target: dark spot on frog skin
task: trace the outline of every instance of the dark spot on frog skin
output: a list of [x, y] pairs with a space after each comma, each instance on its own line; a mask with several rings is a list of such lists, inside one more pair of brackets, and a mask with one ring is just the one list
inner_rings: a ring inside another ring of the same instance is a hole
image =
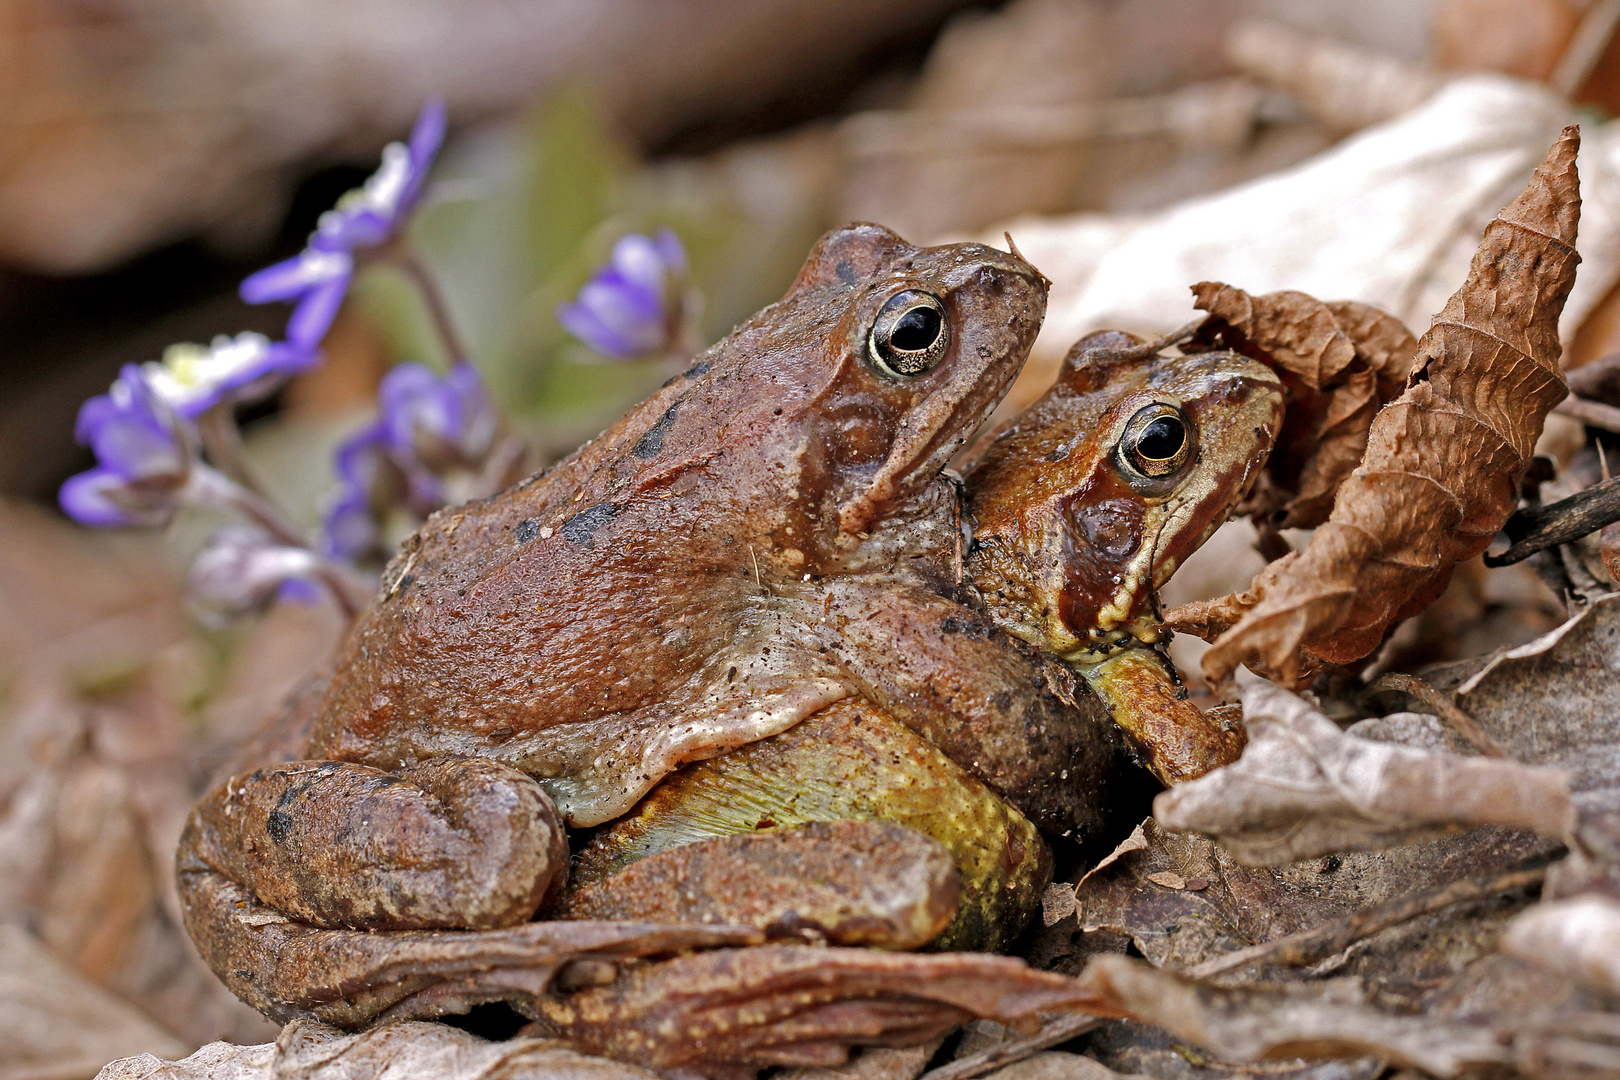
[[397, 595], [409, 589], [415, 580], [414, 574], [405, 574], [399, 581], [397, 586], [391, 595]]
[[665, 436], [673, 424], [676, 412], [683, 401], [677, 399], [662, 415], [640, 438], [632, 448], [632, 454], [640, 460], [649, 460], [662, 452]]
[[711, 363], [709, 360], [705, 359], [694, 364], [683, 373], [684, 377], [688, 379], [694, 379], [703, 375], [709, 370]]
[[559, 530], [561, 534], [568, 542], [577, 546], [593, 547], [594, 532], [621, 512], [622, 507], [613, 503], [602, 503], [585, 508], [563, 522]]
[[515, 531], [516, 540], [520, 543], [526, 543], [534, 539], [538, 534], [540, 525], [536, 519], [530, 518], [520, 522]]
[[961, 632], [962, 628], [962, 621], [953, 616], [943, 619], [940, 626], [941, 633], [946, 634], [955, 634]]
[[996, 694], [992, 697], [991, 704], [998, 712], [1005, 713], [1012, 707], [1012, 698], [1010, 693], [1005, 690]]
[[856, 276], [852, 263], [847, 260], [841, 260], [835, 264], [835, 271], [839, 281], [845, 285], [852, 286], [856, 284]]

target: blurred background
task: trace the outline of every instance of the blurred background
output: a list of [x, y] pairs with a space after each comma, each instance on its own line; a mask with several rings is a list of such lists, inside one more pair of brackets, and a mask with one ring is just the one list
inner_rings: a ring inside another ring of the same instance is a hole
[[[175, 1056], [216, 1037], [262, 1042], [273, 1030], [212, 981], [180, 933], [167, 867], [182, 816], [208, 777], [331, 645], [341, 620], [325, 607], [289, 604], [224, 628], [205, 629], [186, 613], [179, 582], [209, 523], [183, 519], [167, 532], [94, 532], [67, 522], [54, 503], [61, 482], [93, 461], [72, 436], [77, 408], [128, 364], [157, 360], [169, 344], [252, 330], [280, 335], [288, 308], [243, 304], [236, 288], [246, 274], [299, 251], [321, 212], [371, 173], [383, 143], [404, 137], [427, 97], [444, 96], [450, 134], [411, 231], [494, 398], [543, 461], [572, 449], [669, 375], [666, 361], [606, 362], [563, 331], [555, 316], [626, 232], [672, 228], [688, 250], [705, 343], [782, 293], [817, 235], [852, 218], [882, 222], [916, 242], [1011, 233], [1054, 282], [1052, 316], [1016, 402], [1040, 392], [1069, 341], [1102, 325], [1157, 334], [1192, 316], [1187, 285], [1216, 276], [1254, 292], [1286, 287], [1381, 304], [1420, 332], [1461, 277], [1481, 226], [1514, 192], [1565, 121], [1586, 124], [1582, 281], [1563, 325], [1571, 365], [1620, 349], [1620, 162], [1606, 120], [1620, 105], [1620, 2], [1600, 0], [887, 0], [0, 0], [0, 1080], [87, 1077], [112, 1057], [145, 1050]], [[381, 265], [361, 275], [326, 340], [324, 363], [241, 417], [255, 469], [301, 523], [313, 527], [334, 485], [331, 450], [372, 416], [378, 380], [396, 362], [444, 360], [418, 295]], [[1461, 656], [1545, 629], [1563, 609], [1529, 572], [1477, 572], [1436, 609], [1474, 636], [1447, 647]], [[1261, 564], [1239, 536], [1215, 576], [1188, 570], [1178, 599], [1239, 584]], [[1566, 420], [1550, 450], [1572, 460], [1586, 433]]]

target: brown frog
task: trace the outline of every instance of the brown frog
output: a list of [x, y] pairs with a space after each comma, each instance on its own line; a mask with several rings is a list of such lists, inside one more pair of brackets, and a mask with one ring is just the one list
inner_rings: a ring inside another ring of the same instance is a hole
[[876, 819], [898, 822], [937, 839], [951, 852], [965, 881], [962, 901], [937, 947], [994, 948], [1022, 929], [1045, 884], [1044, 846], [1024, 814], [1052, 833], [1084, 831], [1108, 805], [1110, 777], [1087, 765], [1089, 743], [1058, 722], [1059, 746], [1031, 739], [1039, 778], [1009, 785], [1007, 763], [998, 759], [1005, 733], [974, 726], [993, 707], [982, 699], [985, 685], [1002, 694], [1013, 682], [994, 675], [1027, 660], [995, 628], [1061, 661], [1028, 667], [1080, 712], [1089, 695], [1065, 681], [1074, 670], [1093, 688], [1154, 773], [1170, 784], [1235, 759], [1243, 736], [1193, 707], [1158, 645], [1155, 590], [1225, 519], [1256, 479], [1281, 425], [1282, 385], [1268, 367], [1234, 353], [1161, 357], [1159, 345], [1112, 333], [1087, 337], [1070, 352], [1052, 389], [991, 443], [965, 475], [971, 537], [961, 568], [962, 588], [933, 591], [898, 574], [840, 580], [824, 587], [826, 610], [853, 616], [826, 639], [831, 651], [861, 678], [862, 698], [841, 701], [780, 735], [683, 769], [583, 849], [565, 911], [597, 917], [625, 916], [638, 900], [612, 876], [656, 854], [719, 836], [817, 821]]
[[564, 825], [591, 826], [621, 815], [675, 768], [781, 732], [863, 687], [827, 643], [828, 582], [946, 564], [961, 544], [956, 489], [939, 471], [999, 400], [1026, 357], [1044, 311], [1046, 280], [1018, 257], [973, 244], [917, 249], [877, 226], [852, 226], [822, 239], [785, 298], [743, 325], [626, 417], [550, 471], [491, 499], [435, 515], [393, 558], [378, 598], [340, 650], [329, 684], [304, 698], [307, 733], [293, 761], [233, 777], [198, 804], [182, 840], [179, 869], [189, 931], [226, 984], [260, 1005], [281, 993], [274, 955], [242, 960], [255, 928], [277, 918], [335, 930], [485, 929], [524, 923], [560, 891], [568, 863]]

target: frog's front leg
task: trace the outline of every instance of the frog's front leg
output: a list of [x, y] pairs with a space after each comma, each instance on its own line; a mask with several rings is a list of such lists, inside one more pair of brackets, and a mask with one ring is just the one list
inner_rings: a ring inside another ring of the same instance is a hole
[[1062, 666], [995, 628], [988, 618], [909, 578], [844, 579], [822, 586], [821, 615], [815, 626], [832, 655], [870, 700], [920, 734], [1025, 813], [1043, 832], [1087, 838], [1103, 824], [1107, 810], [1121, 802], [1110, 793], [1133, 773], [1126, 744], [1104, 705]]
[[390, 772], [346, 761], [294, 761], [232, 778], [203, 799], [188, 818], [179, 855], [182, 887], [202, 866], [247, 889], [261, 903], [297, 921], [319, 927], [361, 930], [486, 929], [527, 921], [565, 882], [569, 856], [562, 822], [550, 798], [532, 778], [507, 765], [480, 757], [438, 760]]

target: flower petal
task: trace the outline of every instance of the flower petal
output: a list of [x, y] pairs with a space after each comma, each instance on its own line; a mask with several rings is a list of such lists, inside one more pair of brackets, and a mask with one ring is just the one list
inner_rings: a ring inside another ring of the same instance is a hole
[[288, 322], [286, 335], [288, 343], [296, 348], [313, 351], [325, 336], [343, 303], [351, 277], [346, 275], [329, 281], [304, 295]]
[[124, 478], [106, 469], [94, 469], [70, 477], [59, 490], [59, 504], [67, 515], [82, 524], [95, 527], [118, 527], [136, 525], [136, 519], [111, 498], [112, 492], [125, 486]]

